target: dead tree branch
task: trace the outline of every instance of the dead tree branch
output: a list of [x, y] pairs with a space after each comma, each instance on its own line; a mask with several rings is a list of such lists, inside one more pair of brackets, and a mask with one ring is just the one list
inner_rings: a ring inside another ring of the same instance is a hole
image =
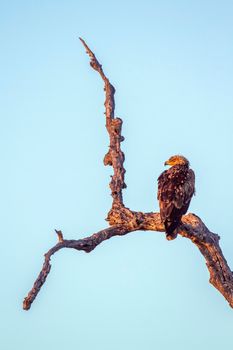
[[[97, 247], [102, 242], [114, 236], [121, 236], [137, 230], [164, 232], [164, 227], [161, 221], [159, 213], [145, 213], [132, 211], [123, 205], [122, 189], [126, 187], [124, 180], [125, 169], [123, 165], [124, 161], [124, 154], [121, 149], [121, 143], [124, 139], [121, 134], [122, 120], [114, 117], [114, 109], [115, 105], [114, 98], [115, 89], [104, 74], [102, 67], [93, 53], [86, 44], [84, 40], [80, 38], [90, 58], [90, 66], [99, 73], [104, 82], [106, 126], [110, 140], [109, 150], [104, 158], [104, 165], [112, 165], [114, 173], [110, 183], [111, 192], [113, 199], [112, 207], [107, 216], [110, 227], [102, 230], [86, 238], [77, 240], [65, 240], [61, 231], [56, 231], [58, 238], [58, 243], [47, 252], [44, 256], [44, 263], [42, 269], [31, 290], [28, 294], [23, 303], [23, 309], [29, 310], [38, 293], [45, 282], [51, 268], [50, 259], [52, 255], [61, 249], [66, 248], [70, 248], [78, 250], [82, 250], [88, 253]], [[190, 239], [198, 248], [206, 260], [206, 264], [210, 274], [210, 282], [226, 299], [233, 308], [233, 275], [221, 250], [219, 243], [220, 237], [209, 230], [198, 216], [191, 213], [182, 217], [182, 223], [179, 228], [179, 234], [184, 237]]]
[[99, 73], [104, 82], [105, 102], [106, 128], [108, 132], [110, 141], [109, 150], [104, 158], [104, 165], [109, 165], [113, 167], [114, 173], [111, 180], [110, 184], [111, 192], [113, 199], [113, 203], [112, 208], [121, 207], [123, 204], [122, 189], [127, 187], [124, 182], [124, 178], [125, 170], [123, 165], [124, 161], [124, 154], [121, 149], [120, 143], [125, 139], [121, 134], [122, 125], [123, 121], [119, 118], [115, 118], [114, 114], [115, 104], [114, 97], [115, 89], [108, 79], [104, 73], [101, 65], [96, 58], [94, 54], [86, 44], [84, 40], [80, 38], [81, 41], [85, 47], [86, 51], [90, 58], [90, 63], [91, 67]]

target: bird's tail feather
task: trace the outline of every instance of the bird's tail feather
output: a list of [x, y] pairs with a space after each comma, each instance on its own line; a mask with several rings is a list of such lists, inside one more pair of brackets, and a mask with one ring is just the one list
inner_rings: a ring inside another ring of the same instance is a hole
[[167, 221], [167, 219], [164, 223], [166, 234], [167, 241], [168, 240], [172, 240], [176, 238], [177, 236], [176, 230], [180, 223], [180, 220], [172, 221]]

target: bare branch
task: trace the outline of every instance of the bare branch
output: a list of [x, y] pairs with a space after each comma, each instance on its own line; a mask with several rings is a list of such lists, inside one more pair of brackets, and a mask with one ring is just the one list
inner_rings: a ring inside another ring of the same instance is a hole
[[[51, 268], [50, 259], [52, 255], [61, 249], [66, 248], [70, 248], [78, 250], [82, 250], [88, 253], [95, 249], [102, 242], [114, 236], [123, 236], [130, 232], [139, 230], [150, 231], [157, 231], [164, 232], [164, 227], [161, 221], [159, 213], [144, 213], [131, 211], [126, 208], [115, 217], [115, 226], [110, 227], [83, 239], [77, 240], [64, 240], [58, 243], [45, 254], [44, 264], [40, 273], [27, 297], [24, 299], [23, 306], [24, 310], [29, 310], [33, 302], [46, 280]], [[222, 294], [233, 308], [233, 278], [232, 273], [222, 252], [219, 246], [219, 236], [209, 231], [200, 218], [193, 214], [187, 214], [182, 219], [182, 225], [179, 234], [191, 240], [199, 249], [206, 261], [207, 267], [210, 273], [210, 281]]]
[[233, 309], [233, 275], [231, 270], [229, 267], [220, 247], [219, 244], [220, 237], [216, 234], [208, 230], [208, 229], [198, 216], [194, 214], [189, 214], [184, 216], [182, 220], [184, 224], [181, 228], [180, 234], [184, 237], [189, 238], [199, 249], [201, 253], [204, 257], [206, 261], [206, 264], [210, 274], [210, 282], [225, 298], [229, 303], [229, 304]]
[[111, 179], [110, 186], [113, 199], [113, 209], [123, 205], [122, 189], [126, 188], [126, 183], [125, 185], [124, 178], [125, 170], [123, 164], [125, 159], [124, 154], [121, 150], [121, 146], [120, 143], [125, 139], [121, 134], [121, 130], [123, 121], [119, 118], [115, 118], [114, 114], [115, 104], [114, 97], [115, 89], [103, 72], [102, 65], [98, 61], [93, 53], [82, 38], [80, 39], [84, 46], [91, 60], [90, 63], [91, 67], [99, 73], [104, 82], [105, 99], [105, 103], [106, 127], [109, 134], [110, 142], [109, 150], [104, 158], [104, 165], [109, 165], [113, 166], [114, 174]]
[[[98, 245], [103, 241], [117, 235], [123, 235], [129, 232], [124, 226], [114, 227], [107, 228], [96, 233], [89, 237], [83, 239], [77, 240], [64, 240], [62, 235], [62, 241], [59, 235], [59, 242], [47, 252], [44, 256], [44, 261], [42, 269], [37, 278], [31, 290], [28, 294], [23, 303], [23, 310], [29, 310], [33, 302], [46, 280], [51, 268], [50, 259], [52, 255], [61, 249], [66, 248], [70, 248], [78, 250], [82, 250], [88, 253], [92, 251]], [[61, 231], [56, 231], [60, 234]]]
[[[104, 165], [113, 165], [114, 174], [110, 183], [110, 187], [112, 192], [113, 202], [112, 208], [108, 214], [107, 219], [111, 227], [105, 229], [98, 232], [87, 238], [76, 240], [65, 240], [61, 231], [55, 230], [58, 236], [58, 243], [46, 253], [42, 269], [31, 290], [28, 294], [23, 303], [23, 309], [29, 310], [33, 302], [46, 280], [51, 268], [50, 259], [52, 255], [61, 249], [66, 248], [70, 248], [78, 250], [82, 250], [88, 253], [97, 247], [102, 242], [114, 236], [121, 236], [131, 232], [139, 230], [165, 232], [159, 213], [150, 213], [134, 212], [124, 206], [122, 195], [122, 189], [126, 187], [124, 180], [124, 176], [125, 170], [123, 166], [124, 156], [119, 144], [124, 140], [121, 135], [122, 119], [114, 117], [114, 94], [115, 90], [106, 77], [100, 64], [93, 53], [86, 44], [84, 40], [80, 38], [91, 60], [90, 64], [92, 68], [98, 71], [104, 82], [106, 97], [105, 102], [106, 126], [110, 139], [110, 145], [109, 150], [104, 159]], [[210, 282], [226, 299], [233, 308], [233, 275], [221, 250], [219, 243], [220, 238], [217, 234], [210, 232], [200, 218], [194, 214], [189, 214], [182, 217], [182, 223], [178, 229], [180, 235], [191, 240], [198, 248], [205, 259], [210, 275]]]

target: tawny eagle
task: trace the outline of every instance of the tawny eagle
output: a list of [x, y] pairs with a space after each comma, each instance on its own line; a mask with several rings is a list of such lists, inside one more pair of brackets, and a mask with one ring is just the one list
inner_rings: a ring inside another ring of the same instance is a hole
[[158, 197], [160, 209], [160, 213], [161, 219], [164, 224], [167, 237], [168, 241], [177, 237], [176, 229], [180, 224], [182, 215], [184, 215], [187, 211], [192, 197], [195, 192], [195, 175], [192, 169], [189, 168], [189, 161], [184, 157], [180, 155], [176, 155], [169, 158], [163, 165], [170, 165], [171, 167], [160, 175], [158, 179]]

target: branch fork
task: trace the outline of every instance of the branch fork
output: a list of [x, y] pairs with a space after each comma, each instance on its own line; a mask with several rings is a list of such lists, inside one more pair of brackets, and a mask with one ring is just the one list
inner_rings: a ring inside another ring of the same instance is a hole
[[[93, 53], [82, 38], [80, 39], [90, 58], [90, 64], [92, 68], [98, 72], [104, 83], [106, 127], [110, 141], [109, 149], [104, 158], [104, 165], [108, 165], [113, 167], [113, 174], [109, 185], [113, 199], [112, 206], [107, 216], [107, 220], [110, 226], [86, 238], [77, 240], [65, 240], [61, 231], [55, 229], [58, 239], [58, 243], [50, 249], [44, 256], [44, 261], [42, 269], [27, 296], [23, 302], [23, 310], [29, 310], [32, 304], [46, 280], [51, 268], [50, 260], [52, 255], [61, 249], [66, 248], [70, 248], [78, 250], [82, 250], [89, 254], [102, 242], [114, 236], [122, 236], [137, 230], [165, 232], [159, 213], [152, 213], [135, 212], [124, 206], [122, 192], [126, 185], [124, 181], [124, 173], [125, 175], [124, 162], [125, 156], [121, 149], [121, 142], [125, 140], [121, 133], [123, 121], [118, 117], [114, 116], [115, 103], [114, 99], [115, 89], [103, 72], [102, 66], [98, 61]], [[211, 232], [197, 215], [190, 213], [182, 217], [182, 223], [179, 228], [179, 235], [189, 239], [197, 246], [200, 252], [206, 260], [206, 264], [210, 274], [210, 282], [223, 296], [228, 302], [233, 309], [233, 274], [228, 265], [219, 245], [220, 237], [216, 234]]]

